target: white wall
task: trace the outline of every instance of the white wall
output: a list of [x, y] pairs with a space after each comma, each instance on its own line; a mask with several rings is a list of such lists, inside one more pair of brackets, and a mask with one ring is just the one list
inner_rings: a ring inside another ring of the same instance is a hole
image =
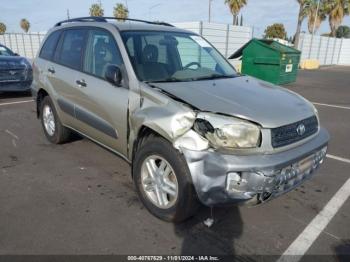
[[[252, 38], [252, 28], [248, 27], [234, 26], [225, 24], [198, 22], [187, 22], [185, 23], [174, 23], [175, 26], [192, 31], [203, 36], [210, 42], [226, 57], [230, 56], [233, 53]], [[350, 39], [341, 39], [305, 34], [301, 34], [298, 49], [302, 51], [302, 59], [318, 59], [321, 65], [330, 65], [335, 64], [346, 65], [350, 65]], [[15, 52], [30, 59], [34, 58], [39, 48], [41, 42], [45, 36], [45, 33], [5, 33], [4, 35], [0, 35], [0, 43], [6, 45]]]
[[22, 56], [32, 59], [35, 57], [38, 50], [41, 42], [45, 36], [45, 33], [6, 33], [2, 35], [0, 35], [0, 43], [6, 46], [12, 50], [13, 52], [17, 53]]
[[338, 64], [343, 65], [350, 65], [350, 39], [343, 39], [341, 50], [341, 53]]
[[226, 57], [230, 56], [233, 53], [252, 38], [252, 28], [250, 27], [234, 26], [226, 24], [213, 23], [199, 22], [186, 22], [182, 23], [172, 23], [177, 27], [195, 32], [196, 33], [203, 36], [205, 38], [212, 44]]
[[301, 34], [298, 48], [302, 53], [301, 59], [315, 59], [319, 60], [321, 65], [336, 65], [334, 64], [350, 65], [350, 39], [343, 39], [328, 37], [306, 34]]
[[[235, 26], [224, 24], [200, 22], [186, 22], [184, 23], [173, 23], [175, 26], [192, 31], [206, 38], [210, 42], [226, 57], [230, 56], [233, 53], [252, 38], [252, 27], [247, 27]], [[45, 35], [45, 33], [5, 33], [4, 35], [0, 35], [0, 43], [4, 44], [17, 53], [28, 58], [34, 58], [38, 50], [39, 46]]]

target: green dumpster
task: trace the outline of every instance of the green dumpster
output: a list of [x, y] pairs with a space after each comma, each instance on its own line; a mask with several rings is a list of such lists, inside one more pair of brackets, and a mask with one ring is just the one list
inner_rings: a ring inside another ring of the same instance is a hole
[[241, 73], [252, 76], [275, 84], [283, 84], [295, 82], [297, 75], [301, 52], [293, 48], [272, 40], [258, 39], [253, 39], [250, 41], [228, 58], [231, 59], [236, 59], [242, 57], [242, 66]]

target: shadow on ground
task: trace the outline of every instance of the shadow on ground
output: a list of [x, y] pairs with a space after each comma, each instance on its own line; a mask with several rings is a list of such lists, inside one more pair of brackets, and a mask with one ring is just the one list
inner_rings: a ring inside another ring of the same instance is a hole
[[337, 261], [343, 262], [348, 261], [350, 261], [350, 239], [346, 240], [343, 240], [342, 243], [334, 247], [334, 254], [336, 255], [337, 259]]
[[0, 90], [0, 99], [18, 98], [22, 97], [27, 98], [32, 96], [31, 92], [1, 92]]
[[217, 208], [213, 209], [214, 223], [209, 229], [204, 223], [204, 220], [211, 217], [210, 208], [202, 207], [196, 216], [186, 222], [176, 225], [174, 229], [176, 234], [183, 239], [181, 250], [181, 255], [235, 255], [234, 242], [242, 234], [243, 224], [238, 207], [222, 208]]

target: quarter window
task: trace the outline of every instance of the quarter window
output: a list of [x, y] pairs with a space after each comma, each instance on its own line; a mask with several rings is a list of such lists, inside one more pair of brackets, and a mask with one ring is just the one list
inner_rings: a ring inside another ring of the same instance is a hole
[[44, 59], [51, 60], [55, 51], [57, 44], [58, 41], [61, 34], [61, 31], [55, 31], [49, 36], [48, 37], [43, 46], [40, 53], [39, 57]]
[[104, 78], [106, 67], [111, 64], [119, 66], [123, 63], [116, 43], [113, 37], [109, 32], [102, 30], [90, 30], [89, 33], [84, 62], [83, 71], [102, 78]]
[[59, 56], [58, 61], [60, 64], [65, 65], [74, 69], [80, 70], [81, 68], [81, 64], [83, 51], [84, 47], [86, 31], [82, 29], [71, 29], [73, 30], [68, 30], [65, 32]]

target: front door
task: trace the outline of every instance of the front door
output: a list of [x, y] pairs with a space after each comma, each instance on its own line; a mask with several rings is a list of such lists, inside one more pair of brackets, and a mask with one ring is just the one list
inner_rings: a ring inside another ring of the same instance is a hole
[[129, 90], [124, 87], [117, 87], [113, 85], [105, 80], [105, 71], [107, 66], [112, 64], [120, 67], [123, 63], [122, 58], [115, 40], [111, 33], [103, 29], [90, 29], [88, 32], [86, 45], [82, 68], [82, 71], [76, 74], [76, 89], [80, 93], [75, 98], [75, 115], [79, 122], [79, 128], [84, 134], [110, 148], [117, 151], [126, 157], [127, 153], [127, 128], [128, 106], [128, 100]]

